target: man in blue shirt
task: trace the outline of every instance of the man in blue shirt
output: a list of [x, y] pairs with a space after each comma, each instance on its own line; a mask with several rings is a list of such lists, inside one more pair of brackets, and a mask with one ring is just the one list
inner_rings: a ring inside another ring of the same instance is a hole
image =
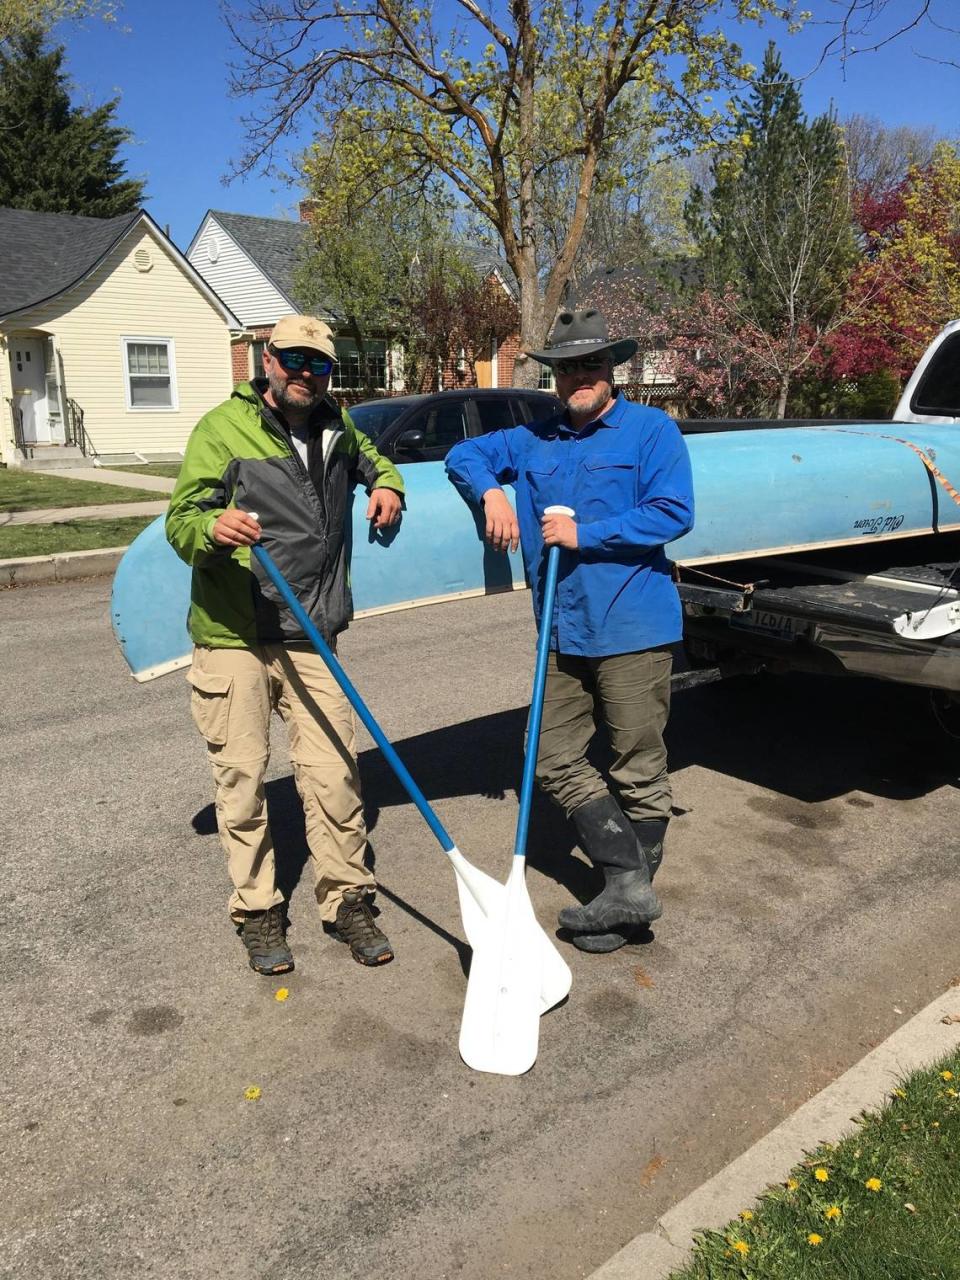
[[[528, 354], [553, 368], [565, 411], [558, 416], [458, 443], [447, 456], [448, 476], [467, 500], [484, 508], [486, 541], [500, 552], [521, 546], [539, 626], [548, 546], [562, 547], [537, 767], [537, 782], [573, 819], [582, 848], [605, 875], [602, 893], [585, 905], [562, 910], [559, 921], [582, 951], [613, 951], [662, 913], [651, 881], [660, 863], [671, 804], [663, 732], [668, 714], [673, 645], [682, 634], [681, 608], [664, 547], [693, 526], [693, 493], [688, 453], [676, 424], [661, 411], [629, 402], [613, 386], [613, 368], [637, 353], [635, 339], [611, 340], [600, 312], [561, 312], [546, 349]], [[603, 722], [612, 745], [611, 789], [584, 754], [597, 724]], [[573, 508], [575, 517], [542, 514], [552, 504]], [[501, 486], [508, 483], [515, 487], [516, 513]]]

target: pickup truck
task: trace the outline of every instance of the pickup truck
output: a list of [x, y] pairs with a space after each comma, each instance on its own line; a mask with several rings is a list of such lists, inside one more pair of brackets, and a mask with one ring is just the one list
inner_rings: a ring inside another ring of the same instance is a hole
[[[867, 676], [930, 689], [941, 723], [960, 724], [960, 535], [955, 530], [899, 540], [872, 539], [867, 529], [862, 543], [758, 559], [739, 559], [703, 566], [676, 565], [685, 621], [684, 644], [691, 668], [713, 668], [721, 674], [804, 672]], [[891, 435], [896, 437], [896, 423], [960, 424], [960, 322], [948, 324], [931, 343], [905, 387], [891, 422]], [[775, 426], [769, 422], [686, 421], [681, 424], [685, 434]], [[813, 424], [785, 421], [784, 428]], [[960, 490], [960, 475], [949, 478]]]

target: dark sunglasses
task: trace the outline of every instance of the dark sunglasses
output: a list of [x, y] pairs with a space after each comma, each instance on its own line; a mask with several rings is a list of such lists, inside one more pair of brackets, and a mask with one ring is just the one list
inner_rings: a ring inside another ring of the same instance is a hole
[[557, 361], [555, 365], [556, 371], [563, 375], [573, 374], [579, 370], [593, 373], [606, 367], [608, 363], [608, 358], [603, 356], [589, 356], [578, 359], [562, 359]]
[[301, 372], [304, 368], [308, 368], [311, 374], [318, 377], [329, 375], [333, 367], [333, 360], [326, 356], [319, 355], [309, 356], [300, 351], [294, 350], [279, 349], [271, 353], [284, 370], [291, 372]]

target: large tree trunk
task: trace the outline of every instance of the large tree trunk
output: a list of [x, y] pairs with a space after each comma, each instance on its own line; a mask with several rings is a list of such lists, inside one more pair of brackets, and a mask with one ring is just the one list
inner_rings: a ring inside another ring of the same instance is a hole
[[[520, 349], [522, 353], [530, 349], [542, 349], [545, 345], [553, 317], [545, 317], [544, 302], [534, 271], [530, 273], [530, 278], [520, 280]], [[539, 381], [541, 366], [538, 361], [523, 355], [516, 361], [513, 381], [515, 386], [536, 389]]]

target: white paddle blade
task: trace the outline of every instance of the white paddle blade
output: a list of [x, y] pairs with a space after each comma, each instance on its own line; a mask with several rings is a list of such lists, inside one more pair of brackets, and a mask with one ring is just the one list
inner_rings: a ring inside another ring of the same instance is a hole
[[467, 1065], [476, 1070], [505, 1075], [520, 1075], [531, 1068], [537, 1057], [544, 952], [539, 936], [540, 930], [526, 889], [523, 858], [517, 856], [506, 885], [501, 909], [488, 918], [486, 933], [474, 948], [459, 1039], [460, 1054]]
[[[500, 918], [504, 910], [506, 887], [470, 863], [456, 847], [447, 852], [456, 874], [458, 892], [462, 921], [467, 942], [474, 950], [483, 945], [489, 934], [490, 918]], [[540, 1012], [545, 1013], [566, 998], [572, 986], [572, 975], [569, 967], [546, 932], [537, 924], [538, 944], [542, 953], [542, 971], [540, 997]]]

